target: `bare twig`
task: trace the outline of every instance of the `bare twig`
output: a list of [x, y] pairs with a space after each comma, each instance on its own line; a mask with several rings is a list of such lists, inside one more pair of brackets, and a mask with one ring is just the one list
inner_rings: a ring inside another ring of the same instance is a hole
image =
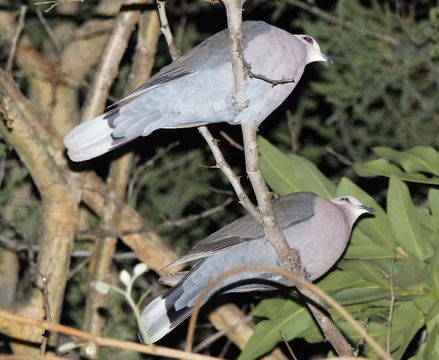
[[396, 258], [393, 258], [392, 262], [391, 273], [386, 276], [389, 278], [390, 298], [390, 304], [388, 317], [387, 322], [387, 333], [386, 346], [387, 352], [390, 356], [391, 352], [391, 335], [392, 327], [393, 315], [396, 298], [395, 299], [394, 288], [394, 284], [393, 280], [394, 276], [394, 270]]
[[86, 340], [100, 346], [114, 347], [131, 351], [136, 352], [165, 357], [178, 359], [197, 360], [218, 360], [218, 358], [200, 354], [186, 352], [156, 345], [145, 345], [133, 342], [117, 340], [118, 339], [107, 338], [99, 336], [56, 323], [40, 320], [30, 317], [26, 317], [10, 313], [6, 311], [0, 310], [0, 318], [10, 323], [23, 324], [65, 334]]
[[237, 49], [238, 55], [244, 66], [247, 72], [248, 77], [252, 79], [253, 78], [261, 80], [271, 84], [273, 87], [278, 85], [295, 82], [294, 78], [288, 79], [281, 79], [277, 80], [271, 79], [267, 77], [262, 74], [257, 74], [253, 73], [251, 63], [247, 62], [245, 59], [241, 43], [239, 41], [238, 43], [238, 47]]
[[[42, 288], [43, 295], [45, 312], [46, 316], [45, 317], [47, 321], [52, 322], [52, 319], [50, 307], [49, 291], [48, 289], [49, 277], [45, 274], [40, 273], [43, 289]], [[40, 347], [40, 351], [41, 355], [44, 355], [46, 351], [47, 344], [50, 336], [50, 331], [46, 330], [43, 335], [43, 339]]]
[[179, 56], [179, 52], [175, 45], [168, 21], [165, 8], [166, 1], [164, 0], [157, 0], [157, 6], [160, 18], [161, 24], [161, 30], [166, 40], [170, 54], [173, 60], [177, 59]]
[[213, 279], [206, 285], [198, 296], [190, 320], [187, 336], [186, 351], [191, 351], [196, 321], [200, 308], [211, 294], [214, 288], [232, 276], [245, 272], [259, 272], [270, 273], [280, 275], [290, 280], [298, 286], [312, 293], [328, 305], [338, 312], [341, 317], [348, 322], [357, 333], [362, 336], [375, 352], [383, 359], [388, 360], [393, 359], [386, 352], [347, 311], [347, 310], [324, 291], [304, 278], [299, 274], [281, 268], [254, 263], [235, 267], [220, 274]]
[[306, 303], [309, 309], [325, 335], [325, 339], [330, 342], [337, 354], [341, 356], [354, 356], [354, 350], [350, 344], [346, 339], [340, 330], [335, 324], [330, 317], [322, 310], [323, 304], [317, 296], [307, 289], [300, 286], [297, 286], [298, 289], [302, 295], [306, 297]]
[[62, 51], [60, 46], [51, 28], [44, 17], [39, 10], [36, 10], [36, 13], [39, 19], [52, 42], [57, 52], [58, 56], [60, 56]]
[[129, 38], [140, 16], [140, 11], [124, 11], [118, 15], [113, 33], [111, 37], [106, 44], [101, 61], [98, 68], [91, 88], [83, 112], [82, 121], [88, 120], [104, 110], [107, 96], [114, 79], [118, 73], [118, 66], [127, 46]]
[[260, 216], [259, 212], [254, 206], [249, 199], [241, 185], [239, 178], [235, 175], [233, 171], [225, 159], [222, 153], [217, 144], [218, 141], [214, 139], [210, 132], [205, 125], [204, 126], [197, 128], [202, 135], [208, 144], [214, 156], [218, 166], [223, 172], [231, 184], [235, 191], [238, 197], [240, 203], [245, 209], [255, 220], [258, 224], [262, 224], [262, 220]]
[[221, 130], [220, 133], [228, 142], [230, 145], [236, 148], [241, 151], [244, 151], [244, 147], [233, 139], [225, 132]]
[[227, 198], [223, 203], [202, 212], [198, 214], [190, 215], [184, 218], [176, 220], [170, 220], [166, 221], [161, 224], [160, 223], [160, 227], [164, 227], [181, 226], [194, 221], [211, 216], [211, 215], [220, 211], [224, 210], [225, 207], [230, 204], [234, 200], [231, 198]]
[[220, 338], [225, 335], [230, 331], [234, 331], [237, 328], [244, 323], [249, 322], [252, 320], [253, 316], [250, 314], [244, 318], [239, 322], [228, 328], [217, 332], [207, 338], [200, 343], [195, 347], [194, 348], [194, 352], [198, 352], [197, 353], [210, 345]]
[[42, 5], [46, 5], [51, 4], [51, 6], [47, 9], [45, 11], [46, 13], [50, 11], [61, 3], [66, 2], [80, 2], [82, 3], [86, 0], [55, 0], [51, 1], [45, 1], [35, 2], [34, 4], [35, 6]]
[[10, 51], [6, 65], [5, 70], [9, 72], [13, 69], [12, 68], [16, 51], [18, 42], [19, 39], [24, 27], [25, 15], [26, 15], [27, 7], [26, 5], [21, 5], [20, 9], [20, 13], [17, 27], [13, 36], [11, 43], [11, 47]]
[[287, 347], [288, 351], [293, 359], [295, 360], [299, 360], [298, 359], [295, 354], [290, 345], [286, 339], [284, 334], [280, 331], [280, 333], [286, 347]]
[[[94, 83], [95, 87], [91, 97], [97, 100], [97, 112], [101, 112], [112, 83], [117, 74], [120, 61], [127, 47], [130, 36], [140, 18], [140, 10], [120, 12], [116, 19], [115, 28], [108, 41], [101, 58], [100, 69], [97, 73], [97, 79]], [[132, 159], [132, 154], [126, 154], [112, 163], [107, 181], [109, 190], [104, 199], [104, 210], [101, 217], [102, 226], [107, 229], [116, 228], [120, 217], [119, 205], [124, 199], [129, 176]], [[109, 282], [109, 278], [112, 260], [116, 250], [117, 237], [105, 236], [97, 240], [94, 245], [94, 249], [89, 268], [90, 282], [104, 281]], [[95, 334], [100, 334], [106, 320], [97, 309], [108, 307], [108, 297], [102, 294], [92, 290], [92, 296], [87, 297], [84, 320], [84, 329]], [[138, 81], [137, 76], [133, 75], [130, 82]], [[134, 66], [135, 71], [140, 71], [140, 66]], [[146, 71], [152, 69], [147, 67]], [[141, 47], [135, 49], [139, 51]], [[137, 61], [141, 58], [137, 56]], [[153, 57], [154, 53], [149, 55]]]

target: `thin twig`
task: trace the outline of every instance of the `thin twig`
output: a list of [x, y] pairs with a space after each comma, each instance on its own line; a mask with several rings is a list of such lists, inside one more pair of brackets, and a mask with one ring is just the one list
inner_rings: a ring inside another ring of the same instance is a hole
[[213, 343], [220, 338], [225, 335], [227, 335], [228, 332], [236, 330], [239, 326], [252, 320], [253, 316], [250, 314], [237, 323], [223, 330], [217, 332], [204, 340], [195, 347], [194, 348], [194, 352], [198, 353], [199, 352]]
[[17, 46], [19, 39], [24, 27], [25, 15], [26, 15], [27, 7], [26, 5], [21, 5], [20, 9], [20, 13], [17, 27], [12, 39], [11, 44], [11, 48], [6, 65], [5, 70], [9, 73], [12, 69], [14, 59], [16, 52]]
[[286, 347], [287, 347], [288, 351], [294, 360], [298, 360], [298, 359], [295, 354], [290, 345], [286, 339], [284, 333], [279, 330], [281, 336], [283, 340]]
[[[136, 24], [140, 17], [140, 11], [124, 11], [119, 14], [114, 25], [114, 30], [103, 51], [100, 63], [95, 76], [84, 107], [82, 117], [82, 122], [92, 118], [104, 110], [106, 99], [113, 82], [117, 75], [120, 61], [128, 45], [128, 41]], [[138, 1], [133, 1], [133, 3], [138, 3]]]
[[197, 297], [189, 323], [186, 346], [186, 351], [191, 351], [194, 336], [195, 326], [199, 311], [202, 306], [215, 288], [229, 278], [238, 274], [246, 272], [260, 272], [280, 275], [290, 280], [297, 286], [307, 290], [338, 312], [341, 317], [348, 322], [357, 333], [362, 336], [375, 352], [383, 359], [388, 360], [393, 360], [386, 352], [348, 312], [346, 309], [324, 291], [298, 274], [284, 269], [263, 264], [253, 263], [254, 264], [241, 265], [225, 271], [217, 276], [208, 283]]
[[157, 356], [161, 356], [178, 359], [199, 360], [218, 360], [219, 358], [209, 356], [200, 354], [192, 353], [156, 345], [153, 346], [140, 344], [136, 342], [124, 341], [99, 336], [70, 327], [55, 323], [24, 316], [17, 315], [0, 309], [0, 318], [13, 323], [29, 325], [29, 326], [41, 328], [55, 332], [62, 333], [89, 341], [100, 346], [114, 347], [131, 351], [153, 355]]
[[239, 179], [234, 173], [230, 166], [225, 159], [221, 151], [218, 146], [218, 141], [214, 139], [210, 132], [205, 125], [198, 128], [199, 131], [204, 138], [208, 144], [215, 158], [217, 165], [223, 172], [231, 184], [235, 191], [240, 203], [245, 209], [255, 220], [258, 224], [262, 224], [262, 220], [258, 211], [251, 202], [242, 187]]
[[[42, 282], [43, 290], [42, 288], [43, 294], [44, 307], [46, 316], [45, 316], [47, 321], [52, 322], [52, 319], [50, 307], [49, 292], [48, 288], [49, 278], [46, 274], [40, 274]], [[45, 330], [43, 334], [43, 339], [40, 348], [40, 354], [43, 355], [45, 354], [48, 341], [51, 333], [47, 330]], [[48, 266], [50, 265], [49, 263]]]
[[55, 47], [57, 52], [58, 56], [60, 56], [62, 52], [61, 47], [58, 42], [51, 28], [44, 17], [38, 9], [37, 8], [36, 13], [37, 15], [44, 28]]
[[396, 259], [394, 258], [393, 258], [391, 270], [391, 274], [388, 274], [390, 291], [390, 304], [388, 317], [387, 322], [387, 335], [386, 344], [387, 352], [390, 356], [391, 352], [391, 335], [393, 316], [394, 309], [396, 298], [395, 299], [394, 288], [394, 284], [393, 280], [394, 274], [394, 268]]
[[225, 132], [221, 130], [220, 133], [229, 143], [232, 146], [236, 148], [241, 151], [244, 151], [244, 147], [233, 139]]
[[157, 6], [161, 23], [161, 31], [165, 37], [168, 47], [172, 60], [176, 60], [179, 56], [179, 52], [176, 47], [173, 38], [168, 21], [166, 13], [165, 6], [166, 1], [164, 0], [158, 0], [157, 2]]
[[252, 71], [252, 68], [251, 63], [247, 62], [245, 59], [241, 43], [242, 42], [238, 42], [238, 47], [237, 49], [238, 55], [244, 66], [247, 72], [248, 77], [252, 79], [255, 78], [271, 84], [273, 87], [278, 85], [295, 82], [295, 78], [287, 79], [281, 79], [277, 80], [271, 79], [267, 77], [262, 74], [257, 74]]
[[170, 220], [166, 221], [159, 225], [159, 227], [164, 227], [181, 226], [194, 221], [211, 216], [211, 215], [220, 211], [224, 210], [224, 208], [232, 202], [233, 202], [233, 198], [227, 198], [223, 203], [197, 214], [190, 215], [184, 218], [176, 220]]

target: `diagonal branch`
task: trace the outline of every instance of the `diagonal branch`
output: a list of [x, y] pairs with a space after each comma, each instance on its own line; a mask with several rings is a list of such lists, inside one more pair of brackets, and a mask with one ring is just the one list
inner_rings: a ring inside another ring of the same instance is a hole
[[[301, 262], [298, 253], [293, 249], [291, 249], [280, 228], [274, 215], [269, 191], [260, 171], [257, 142], [256, 130], [251, 123], [241, 123], [245, 153], [246, 169], [258, 202], [258, 206], [267, 238], [277, 253], [279, 265], [289, 271], [297, 272], [299, 276], [306, 277], [306, 275], [301, 267]], [[230, 44], [232, 57], [231, 58], [235, 77], [235, 94], [243, 86], [236, 83], [238, 81], [243, 83], [242, 72], [245, 72], [245, 65], [238, 56], [239, 52], [239, 44], [242, 44], [242, 33], [241, 29], [243, 0], [222, 0], [226, 8], [227, 16], [229, 27]], [[350, 345], [329, 317], [317, 308], [314, 304], [307, 302], [308, 306], [315, 316], [326, 337], [332, 344], [339, 355], [345, 355], [349, 356], [353, 355]], [[317, 304], [319, 300], [311, 292], [305, 291], [298, 287], [299, 291]]]

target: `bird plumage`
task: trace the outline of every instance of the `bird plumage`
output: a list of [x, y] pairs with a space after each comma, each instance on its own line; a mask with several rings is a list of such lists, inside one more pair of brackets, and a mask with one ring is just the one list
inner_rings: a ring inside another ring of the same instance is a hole
[[[170, 265], [180, 264], [189, 261], [198, 260], [189, 272], [177, 275], [175, 281], [169, 277], [165, 280], [174, 285], [169, 291], [155, 299], [142, 310], [142, 321], [152, 342], [157, 341], [190, 315], [199, 293], [217, 275], [236, 266], [252, 263], [259, 263], [276, 266], [277, 256], [273, 248], [266, 238], [262, 227], [247, 215], [224, 227], [200, 242], [185, 256]], [[372, 210], [351, 197], [341, 197], [329, 201], [309, 192], [300, 192], [281, 197], [273, 202], [274, 213], [290, 246], [298, 252], [304, 268], [307, 272], [311, 281], [320, 277], [332, 267], [343, 253], [348, 241], [354, 223], [361, 214]], [[247, 290], [266, 290], [275, 288], [265, 284], [259, 285], [259, 281], [269, 281], [288, 286], [295, 286], [291, 282], [277, 275], [257, 272], [249, 272], [232, 276], [215, 287], [209, 295], [228, 287], [227, 292]]]
[[[244, 42], [243, 51], [246, 61], [251, 64], [252, 72], [274, 80], [289, 79], [293, 81], [275, 86], [263, 80], [247, 78], [241, 91], [233, 97], [234, 81], [232, 68], [229, 58], [230, 53], [227, 29], [212, 36], [194, 48], [189, 53], [163, 68], [145, 84], [109, 108], [107, 112], [77, 126], [66, 135], [64, 142], [73, 161], [83, 161], [98, 156], [140, 136], [146, 136], [159, 128], [177, 128], [197, 126], [218, 122], [226, 122], [232, 124], [251, 122], [255, 128], [275, 109], [281, 104], [294, 88], [301, 77], [306, 64], [313, 61], [329, 61], [320, 51], [318, 44], [310, 37], [303, 35], [293, 35], [283, 30], [260, 21], [246, 21], [243, 25]], [[245, 104], [244, 110], [237, 110], [236, 102]]]

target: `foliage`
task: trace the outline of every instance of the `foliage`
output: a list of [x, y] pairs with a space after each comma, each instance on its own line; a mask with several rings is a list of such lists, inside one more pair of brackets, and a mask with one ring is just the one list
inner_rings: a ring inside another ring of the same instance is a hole
[[[361, 219], [353, 231], [350, 243], [343, 258], [337, 265], [337, 269], [317, 283], [344, 306], [385, 347], [388, 340], [393, 358], [400, 360], [419, 330], [424, 328], [428, 335], [421, 345], [416, 355], [416, 359], [433, 359], [439, 354], [437, 339], [439, 322], [438, 281], [439, 245], [437, 241], [439, 232], [439, 191], [433, 187], [428, 190], [428, 206], [415, 206], [410, 197], [408, 186], [398, 177], [407, 178], [401, 169], [389, 165], [385, 172], [390, 175], [387, 199], [387, 212], [369, 195], [347, 178], [342, 178], [336, 187], [310, 162], [295, 155], [288, 157], [263, 138], [260, 138], [261, 165], [267, 181], [273, 190], [282, 195], [299, 189], [312, 191], [322, 196], [338, 196], [350, 194], [369, 206], [375, 207], [376, 211], [373, 217]], [[261, 302], [253, 311], [254, 316], [268, 318], [259, 323], [254, 335], [239, 359], [254, 359], [268, 351], [284, 337], [287, 341], [297, 337], [303, 337], [310, 342], [319, 342], [323, 340], [311, 316], [303, 307], [288, 299], [269, 299]], [[437, 161], [439, 157], [436, 151], [427, 147], [418, 147], [405, 152], [398, 152], [382, 147], [376, 152], [403, 164], [404, 170], [420, 170], [432, 175], [432, 180], [438, 180], [437, 173], [439, 169]], [[330, 310], [332, 317], [355, 344], [362, 340], [339, 315]], [[373, 354], [366, 344], [364, 351], [365, 356], [374, 358]], [[432, 159], [434, 164], [427, 168], [425, 159]], [[357, 168], [368, 165], [358, 163]], [[429, 178], [426, 183], [431, 183]]]
[[[439, 10], [427, 0], [386, 2], [357, 0], [303, 1], [307, 5], [325, 12], [330, 18], [301, 10], [290, 0], [255, 0], [245, 2], [244, 19], [261, 19], [292, 32], [308, 33], [317, 39], [323, 51], [334, 59], [334, 65], [313, 64], [308, 67], [291, 98], [261, 126], [261, 132], [282, 149], [295, 155], [286, 155], [261, 139], [262, 164], [267, 181], [279, 195], [308, 189], [329, 198], [342, 193], [352, 194], [377, 209], [376, 216], [360, 219], [340, 267], [318, 283], [338, 299], [382, 341], [386, 339], [386, 326], [390, 303], [390, 278], [396, 298], [392, 326], [392, 348], [396, 358], [401, 357], [418, 329], [427, 330], [428, 338], [420, 347], [416, 359], [439, 358], [437, 342], [439, 334], [438, 316], [439, 304], [433, 302], [439, 291], [439, 261], [437, 246], [439, 207], [439, 192], [426, 186], [439, 184], [438, 152], [432, 146], [438, 146]], [[239, 205], [193, 222], [175, 226], [171, 223], [211, 208], [233, 195], [219, 170], [203, 167], [214, 165], [213, 159], [196, 130], [160, 131], [133, 146], [135, 155], [128, 179], [129, 185], [124, 200], [130, 205], [176, 248], [183, 251], [210, 232], [224, 225], [241, 214]], [[1, 138], [0, 143], [0, 236], [12, 242], [12, 246], [2, 243], [0, 247], [0, 279], [12, 282], [11, 265], [3, 257], [6, 249], [16, 251], [18, 290], [14, 297], [20, 304], [36, 278], [35, 250], [40, 241], [43, 203], [31, 176], [12, 148]], [[47, 59], [54, 70], [52, 85], [58, 85], [59, 65], [68, 58], [59, 58], [52, 36], [57, 39], [62, 51], [73, 41], [85, 41], [93, 32], [86, 32], [77, 38], [71, 37], [87, 21], [97, 22], [114, 18], [98, 9], [99, 1], [75, 2], [58, 6], [45, 13], [50, 4], [38, 7], [31, 1], [0, 0], [0, 15], [9, 13], [17, 20], [21, 4], [28, 6], [23, 33], [41, 57], [36, 62]], [[253, 312], [255, 316], [268, 318], [259, 323], [255, 337], [243, 353], [241, 358], [253, 358], [269, 350], [281, 339], [279, 329], [287, 339], [303, 337], [311, 343], [323, 340], [308, 313], [301, 305], [283, 298], [262, 301]], [[227, 25], [223, 7], [204, 1], [183, 1], [167, 1], [168, 18], [178, 46], [183, 52]], [[68, 84], [74, 93], [69, 95], [63, 89], [50, 95], [50, 101], [38, 103], [40, 88], [34, 83], [45, 79], [35, 69], [27, 70], [16, 61], [13, 70], [14, 79], [42, 114], [51, 113], [52, 102], [63, 96], [72, 96], [77, 118], [96, 69], [91, 69], [78, 84]], [[73, 257], [61, 322], [82, 327], [85, 300], [91, 296], [88, 286], [89, 271], [83, 257]], [[133, 319], [125, 315], [129, 309], [119, 296], [110, 298], [110, 315], [104, 334], [137, 340]], [[106, 230], [84, 205], [74, 251], [90, 252], [96, 239]], [[219, 124], [213, 131], [226, 157], [237, 170], [247, 190], [242, 153], [231, 148], [217, 132], [222, 129], [239, 142], [239, 128]], [[134, 52], [135, 34], [131, 40], [110, 96], [116, 98], [125, 93]], [[11, 28], [5, 32], [7, 21], [0, 23], [0, 61], [3, 69], [10, 53]], [[108, 167], [114, 157], [110, 155], [90, 163], [79, 170], [95, 170], [103, 179], [107, 179]], [[122, 269], [132, 269], [138, 260], [117, 258], [111, 266], [112, 277]], [[153, 296], [160, 291], [153, 273], [140, 280], [140, 293], [152, 288]], [[162, 38], [155, 62], [155, 71], [171, 61]], [[387, 193], [386, 213], [369, 194]], [[358, 340], [350, 328], [331, 313], [354, 342]], [[390, 179], [388, 189], [386, 181], [369, 181], [365, 176], [384, 176]], [[362, 178], [358, 180], [365, 192], [344, 176], [355, 177], [353, 170]], [[100, 53], [74, 53], [77, 62]], [[131, 251], [118, 242], [118, 253]], [[226, 357], [237, 357], [237, 350], [232, 348]], [[101, 358], [118, 356], [104, 350]], [[41, 22], [36, 9], [45, 17], [46, 25]], [[208, 349], [212, 355], [216, 353], [213, 345]], [[378, 157], [372, 161], [371, 148]], [[408, 186], [403, 182], [417, 182]]]

